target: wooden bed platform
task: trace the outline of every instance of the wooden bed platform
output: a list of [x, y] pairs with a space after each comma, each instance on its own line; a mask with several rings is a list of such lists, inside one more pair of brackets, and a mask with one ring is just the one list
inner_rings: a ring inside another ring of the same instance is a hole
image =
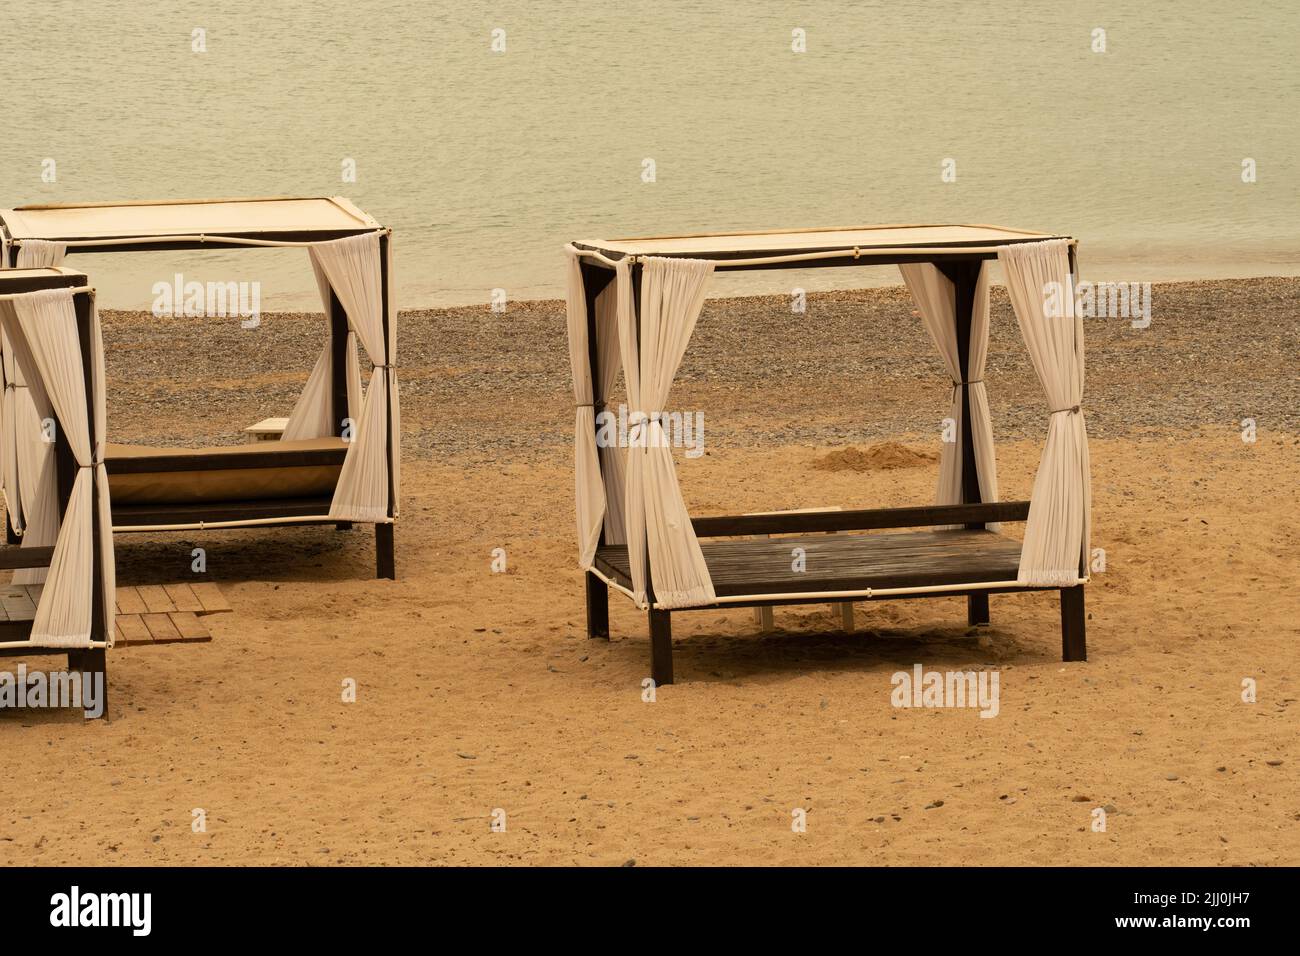
[[[966, 598], [968, 626], [989, 625], [989, 594], [1052, 590], [1060, 590], [1062, 660], [1086, 661], [1085, 614], [1082, 584], [1069, 587], [1036, 587], [1017, 584], [1021, 542], [985, 527], [988, 523], [1024, 522], [1029, 514], [1028, 500], [880, 509], [795, 511], [692, 518], [718, 602], [671, 610], [655, 607], [650, 593], [651, 677], [660, 685], [673, 682], [671, 615], [685, 611], [811, 603], [946, 597]], [[586, 578], [588, 638], [608, 639], [608, 583], [630, 590], [631, 576], [626, 546], [601, 544]], [[804, 548], [804, 571], [793, 571], [793, 548]]]
[[[979, 582], [1016, 580], [1020, 555], [1020, 542], [988, 530], [944, 530], [884, 533], [800, 535], [776, 538], [721, 539], [701, 542], [701, 549], [718, 597], [811, 592], [863, 591], [886, 588], [935, 587]], [[625, 588], [632, 585], [626, 545], [602, 545], [596, 553], [596, 568]], [[792, 570], [794, 548], [805, 549], [806, 571]]]

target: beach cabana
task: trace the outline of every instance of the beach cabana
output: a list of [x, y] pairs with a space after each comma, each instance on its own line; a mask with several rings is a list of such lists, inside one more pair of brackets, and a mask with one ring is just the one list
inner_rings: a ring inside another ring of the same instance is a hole
[[[392, 293], [391, 232], [342, 197], [317, 197], [45, 205], [0, 210], [0, 259], [10, 267], [58, 266], [65, 256], [79, 252], [118, 253], [161, 250], [302, 247], [309, 255], [327, 317], [320, 354], [279, 440], [226, 447], [183, 449], [109, 444], [106, 463], [113, 490], [113, 527], [117, 532], [233, 528], [319, 523], [373, 523], [376, 529], [377, 575], [395, 578], [394, 533], [400, 493], [400, 411], [396, 367], [396, 314]], [[20, 474], [9, 468], [3, 482], [12, 533], [22, 534], [34, 518], [25, 510]], [[375, 369], [363, 394], [357, 342], [369, 355]], [[6, 426], [0, 440], [6, 451], [24, 447], [24, 436]], [[6, 400], [25, 386], [19, 374], [6, 379]]]
[[7, 343], [4, 361], [24, 375], [25, 393], [19, 415], [32, 415], [38, 428], [23, 462], [26, 493], [34, 515], [33, 534], [18, 547], [0, 547], [0, 569], [13, 570], [13, 582], [0, 609], [0, 657], [66, 654], [70, 671], [106, 673], [105, 650], [112, 645], [116, 597], [109, 489], [105, 465], [104, 359], [94, 296], [83, 274], [62, 268], [0, 270], [0, 326]]
[[[1075, 242], [1072, 238], [983, 225], [910, 225], [580, 241], [568, 244], [568, 337], [575, 398], [575, 478], [579, 565], [586, 573], [588, 635], [608, 638], [608, 588], [626, 595], [649, 615], [652, 678], [659, 684], [672, 682], [671, 614], [695, 609], [966, 595], [970, 624], [988, 624], [990, 593], [1058, 589], [1061, 601], [1063, 660], [1086, 659], [1083, 588], [1088, 580], [1090, 486], [1087, 441], [1082, 408], [1084, 359], [1082, 325], [1073, 301]], [[670, 390], [715, 271], [856, 267], [896, 263], [949, 376], [954, 440], [942, 446], [935, 504], [919, 507], [691, 517], [686, 508], [659, 413], [669, 407]], [[999, 501], [990, 411], [983, 378], [989, 331], [988, 264], [1000, 262], [1017, 319], [1044, 393], [1042, 411], [1047, 437], [1030, 501]], [[600, 418], [621, 370], [627, 387], [628, 431], [626, 454], [602, 440]], [[1002, 522], [1026, 522], [1023, 543], [1001, 532]], [[790, 556], [796, 546], [808, 554], [806, 570], [796, 570]]]

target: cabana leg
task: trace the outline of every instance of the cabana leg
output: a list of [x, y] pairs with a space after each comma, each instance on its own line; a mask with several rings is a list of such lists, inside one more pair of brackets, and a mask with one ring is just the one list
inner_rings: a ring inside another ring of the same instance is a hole
[[6, 513], [5, 523], [6, 539], [7, 544], [12, 545], [17, 545], [21, 544], [21, 538], [14, 529], [8, 513]]
[[1085, 606], [1084, 601], [1084, 589], [1082, 584], [1060, 590], [1062, 630], [1062, 660], [1067, 662], [1078, 661], [1086, 661]]
[[651, 609], [649, 613], [651, 644], [651, 675], [657, 687], [673, 683], [673, 668], [671, 634], [671, 612]]
[[968, 613], [968, 626], [987, 626], [990, 622], [989, 597], [987, 593], [972, 593], [967, 597]]
[[608, 588], [605, 582], [589, 570], [586, 574], [586, 601], [587, 633], [588, 639], [598, 639], [609, 640], [608, 605]]
[[396, 580], [395, 561], [395, 536], [393, 523], [377, 523], [376, 527], [376, 577]]
[[101, 678], [100, 718], [107, 716], [108, 710], [108, 683], [106, 663], [106, 652], [104, 648], [74, 649], [68, 652], [68, 672], [100, 674]]

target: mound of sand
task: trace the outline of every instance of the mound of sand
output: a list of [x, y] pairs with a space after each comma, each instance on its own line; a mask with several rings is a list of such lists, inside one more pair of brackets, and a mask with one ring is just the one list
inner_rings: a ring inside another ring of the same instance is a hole
[[852, 446], [835, 450], [816, 460], [813, 467], [818, 470], [838, 472], [843, 471], [861, 472], [900, 469], [933, 464], [939, 457], [933, 453], [915, 450], [897, 442], [885, 441], [860, 449]]

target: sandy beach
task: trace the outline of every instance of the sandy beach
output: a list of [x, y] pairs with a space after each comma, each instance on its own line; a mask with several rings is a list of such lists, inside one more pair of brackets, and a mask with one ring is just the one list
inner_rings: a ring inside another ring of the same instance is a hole
[[[0, 712], [10, 772], [0, 778], [0, 864], [846, 864], [1237, 865], [1300, 863], [1296, 478], [1300, 471], [1300, 278], [1156, 284], [1151, 327], [1134, 330], [1125, 319], [1089, 320], [1086, 407], [1093, 466], [1093, 543], [1108, 559], [1087, 590], [1089, 662], [1063, 665], [1055, 594], [993, 596], [991, 627], [969, 633], [961, 599], [857, 604], [854, 634], [842, 634], [829, 606], [776, 609], [776, 633], [760, 635], [750, 610], [695, 612], [674, 617], [677, 682], [642, 702], [650, 651], [644, 614], [611, 596], [611, 642], [587, 641], [573, 532], [572, 405], [561, 302], [404, 312], [399, 325], [404, 457], [397, 582], [374, 580], [371, 530], [320, 528], [118, 537], [119, 585], [186, 581], [196, 544], [235, 611], [209, 618], [212, 643], [111, 650], [109, 720], [85, 722], [74, 713]], [[809, 295], [807, 314], [793, 316], [784, 296], [709, 301], [672, 395], [674, 407], [706, 413], [705, 455], [676, 460], [692, 515], [816, 506], [873, 507], [930, 503], [949, 384], [904, 290], [889, 288]], [[289, 410], [320, 347], [320, 317], [269, 314], [255, 331], [226, 320], [104, 314], [112, 439], [165, 445], [236, 443], [245, 425]], [[1045, 407], [1003, 290], [995, 287], [988, 373], [1002, 498], [1028, 498], [1046, 426]], [[902, 709], [891, 706], [891, 675], [919, 664], [938, 670], [998, 671], [1002, 704], [995, 720], [964, 709]], [[1094, 808], [1108, 807], [1106, 832], [1092, 832]], [[791, 832], [792, 809], [807, 811], [807, 832]], [[1258, 683], [1256, 702], [1242, 701], [1244, 678]], [[356, 680], [356, 702], [340, 700], [345, 680]], [[507, 553], [506, 573], [491, 570], [496, 548]], [[206, 812], [206, 833], [190, 827], [196, 808]], [[1243, 441], [1243, 419], [1255, 420], [1255, 441]]]

